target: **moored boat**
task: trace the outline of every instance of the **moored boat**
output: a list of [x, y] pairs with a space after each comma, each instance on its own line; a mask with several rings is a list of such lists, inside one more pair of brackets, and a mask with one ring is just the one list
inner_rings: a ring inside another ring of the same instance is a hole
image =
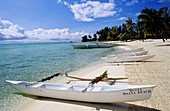
[[113, 44], [72, 44], [73, 48], [76, 49], [82, 49], [95, 48], [108, 48], [113, 47]]
[[106, 103], [123, 102], [138, 101], [148, 99], [150, 98], [155, 85], [130, 85], [122, 86], [124, 85], [119, 86], [115, 85], [114, 86], [96, 85], [92, 87], [90, 87], [85, 91], [87, 92], [81, 92], [86, 88], [87, 88], [87, 85], [83, 85], [63, 84], [54, 84], [38, 82], [39, 83], [30, 82], [18, 81], [14, 81], [6, 80], [7, 84], [8, 83], [14, 88], [22, 92], [30, 95], [46, 97], [62, 99], [71, 100], [82, 101], [89, 102]]

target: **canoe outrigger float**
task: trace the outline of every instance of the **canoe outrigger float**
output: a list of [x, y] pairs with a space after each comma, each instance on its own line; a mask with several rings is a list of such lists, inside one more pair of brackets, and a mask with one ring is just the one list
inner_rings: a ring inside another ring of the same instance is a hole
[[[123, 102], [138, 101], [148, 99], [150, 98], [155, 85], [114, 85], [110, 86], [102, 85], [93, 85], [96, 83], [103, 80], [107, 80], [107, 72], [106, 70], [103, 74], [98, 77], [97, 77], [90, 82], [89, 85], [85, 85], [65, 84], [61, 84], [43, 83], [43, 82], [61, 74], [56, 74], [54, 75], [41, 80], [39, 81], [41, 82], [34, 82], [16, 81], [6, 80], [7, 84], [8, 83], [14, 88], [22, 92], [30, 95], [46, 97], [62, 99], [71, 100], [88, 102], [105, 103]], [[125, 79], [125, 78], [114, 78], [111, 80], [116, 80]], [[74, 79], [83, 79], [81, 78], [75, 78], [74, 76]]]
[[[74, 79], [77, 79], [83, 81], [92, 81], [94, 79], [88, 78], [84, 78], [72, 76], [70, 76], [66, 74], [66, 78], [67, 77]], [[107, 78], [109, 77], [105, 78], [102, 80], [100, 81], [107, 81], [112, 80], [116, 80], [129, 79], [127, 77], [123, 77], [119, 78], [121, 77], [117, 78]]]

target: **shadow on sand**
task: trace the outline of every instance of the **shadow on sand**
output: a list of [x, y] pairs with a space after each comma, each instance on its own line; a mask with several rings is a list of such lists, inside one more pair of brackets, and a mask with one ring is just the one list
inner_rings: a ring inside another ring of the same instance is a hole
[[161, 61], [141, 61], [144, 63], [156, 62], [163, 62]]
[[163, 45], [158, 45], [155, 47], [161, 47], [166, 46], [170, 46], [170, 44], [165, 44]]
[[122, 62], [118, 63], [114, 62], [106, 62], [108, 63], [104, 65], [110, 66], [114, 66], [127, 65], [125, 66], [130, 65], [140, 65], [145, 63], [156, 62], [163, 62], [161, 61], [152, 61], [146, 60], [148, 61], [143, 61], [129, 62]]
[[84, 102], [78, 101], [66, 100], [51, 98], [43, 97], [31, 96], [26, 94], [20, 93], [14, 93], [16, 94], [31, 98], [35, 100], [44, 101], [54, 102], [59, 103], [57, 102], [61, 103], [65, 103], [71, 105], [71, 104], [74, 105], [85, 106], [89, 107], [94, 108], [94, 109], [100, 111], [98, 110], [102, 110], [105, 109], [103, 110], [119, 111], [161, 111], [156, 109], [140, 106], [127, 103], [100, 103]]
[[66, 100], [58, 99], [48, 98], [42, 97], [38, 97], [37, 100], [46, 101], [59, 102], [68, 104], [72, 104], [77, 105], [90, 107], [95, 108], [97, 110], [102, 110], [100, 109], [115, 111], [161, 111], [156, 109], [144, 107], [143, 106], [139, 106], [131, 104], [125, 103], [96, 103], [86, 102], [76, 101]]

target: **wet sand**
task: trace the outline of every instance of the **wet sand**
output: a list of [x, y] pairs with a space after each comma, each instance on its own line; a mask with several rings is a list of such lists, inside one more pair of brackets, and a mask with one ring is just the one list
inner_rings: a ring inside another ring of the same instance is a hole
[[[121, 47], [128, 49], [128, 48], [135, 49], [133, 48], [143, 47], [144, 49], [149, 51], [149, 54], [153, 54], [157, 55], [153, 58], [145, 62], [137, 62], [136, 64], [128, 65], [122, 65], [118, 66], [106, 63], [103, 62], [103, 63], [92, 67], [79, 70], [75, 72], [70, 73], [70, 75], [73, 74], [80, 73], [81, 71], [81, 77], [88, 77], [92, 78], [98, 76], [104, 72], [105, 70], [109, 70], [108, 71], [109, 76], [116, 77], [124, 77], [126, 76], [130, 79], [126, 80], [123, 80], [119, 82], [116, 82], [116, 84], [129, 84], [150, 85], [157, 85], [152, 94], [152, 95], [151, 99], [143, 101], [142, 101], [123, 103], [104, 104], [98, 103], [92, 103], [73, 101], [62, 100], [58, 99], [44, 98], [40, 97], [35, 99], [22, 108], [21, 111], [76, 111], [91, 111], [93, 110], [108, 111], [155, 111], [160, 110], [165, 111], [169, 111], [170, 101], [170, 89], [169, 87], [170, 83], [168, 80], [170, 76], [170, 46], [170, 42], [163, 43], [161, 40], [151, 40], [153, 41], [143, 42], [139, 41], [129, 42], [120, 42], [120, 44], [124, 44], [128, 46], [126, 46]], [[71, 83], [78, 84], [87, 84], [90, 82], [86, 82], [74, 81]], [[107, 85], [107, 83], [101, 82], [99, 84]]]

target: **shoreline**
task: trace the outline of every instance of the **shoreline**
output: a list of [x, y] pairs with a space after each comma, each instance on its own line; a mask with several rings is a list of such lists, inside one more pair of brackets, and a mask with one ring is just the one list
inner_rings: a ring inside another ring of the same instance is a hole
[[[45, 110], [48, 105], [48, 110], [56, 110], [53, 108], [58, 108], [56, 109], [60, 111], [64, 110], [69, 111], [73, 109], [74, 109], [77, 111], [81, 110], [82, 111], [92, 110], [96, 109], [93, 107], [99, 107], [99, 105], [95, 103], [88, 103], [72, 101], [62, 100], [58, 99], [46, 98], [40, 97], [42, 98], [38, 98], [34, 99], [24, 106], [18, 111], [35, 111], [42, 110], [47, 111]], [[94, 78], [97, 76], [101, 75], [103, 72], [107, 70], [108, 72], [108, 76], [115, 77], [125, 77], [124, 67], [123, 65], [119, 66], [115, 65], [114, 66], [110, 64], [105, 63], [103, 60], [99, 60], [92, 63], [90, 65], [86, 66], [74, 71], [69, 72], [68, 75], [78, 76], [88, 78]], [[74, 81], [69, 84], [82, 84], [86, 85], [90, 82], [88, 81]], [[120, 108], [115, 106], [109, 105], [109, 107], [113, 108], [116, 107], [116, 109], [122, 109], [127, 110], [128, 106], [127, 104], [123, 104], [123, 107]], [[127, 85], [128, 80], [118, 80], [120, 81], [115, 84], [117, 85]], [[72, 79], [66, 78], [65, 79], [57, 81], [57, 83], [65, 83]], [[105, 82], [100, 82], [96, 85], [109, 85]], [[103, 110], [107, 109], [109, 109], [108, 108], [107, 104], [104, 109], [103, 108], [99, 108]], [[91, 105], [92, 104], [95, 106], [91, 107]], [[103, 106], [102, 103], [100, 106], [104, 107]], [[67, 107], [67, 109], [61, 109], [64, 108]], [[80, 103], [81, 105], [76, 105]], [[75, 103], [76, 104], [71, 104], [71, 103]], [[120, 47], [118, 48], [122, 48], [124, 47]], [[55, 81], [55, 79], [51, 81]], [[125, 46], [124, 49], [126, 49]], [[127, 49], [129, 49], [128, 47]]]
[[[55, 111], [56, 109], [59, 111], [63, 111], [61, 110], [68, 111], [82, 111], [101, 110], [105, 111], [112, 110], [130, 111], [143, 110], [154, 111], [161, 110], [168, 111], [169, 106], [168, 99], [170, 97], [168, 93], [170, 90], [169, 91], [168, 87], [170, 84], [169, 80], [168, 82], [168, 77], [169, 77], [168, 73], [170, 73], [169, 69], [167, 66], [166, 72], [162, 72], [164, 74], [166, 75], [164, 79], [162, 76], [160, 81], [159, 77], [156, 77], [155, 75], [159, 69], [155, 70], [155, 68], [157, 68], [162, 64], [169, 66], [170, 62], [170, 56], [162, 49], [166, 49], [167, 52], [168, 46], [163, 46], [166, 48], [160, 48], [163, 50], [158, 49], [152, 50], [155, 46], [156, 45], [162, 45], [166, 44], [164, 43], [160, 40], [154, 40], [150, 42], [135, 41], [129, 42], [120, 42], [120, 44], [124, 44], [127, 46], [118, 46], [121, 48], [126, 49], [130, 49], [139, 48], [143, 47], [144, 49], [149, 51], [149, 54], [154, 54], [157, 56], [152, 59], [145, 62], [138, 63], [134, 65], [123, 65], [117, 66], [104, 63], [104, 62], [98, 65], [90, 67], [83, 68], [69, 73], [71, 75], [77, 74], [76, 75], [76, 76], [87, 77], [94, 77], [98, 76], [104, 72], [106, 70], [108, 70], [108, 74], [113, 77], [125, 77], [125, 76], [129, 78], [128, 80], [123, 80], [122, 79], [123, 83], [119, 82], [115, 83], [118, 85], [119, 84], [125, 85], [130, 84], [138, 84], [142, 85], [146, 84], [148, 85], [153, 84], [158, 86], [155, 88], [151, 97], [149, 100], [133, 102], [121, 103], [105, 104], [95, 103], [91, 103], [72, 101], [56, 99], [48, 98], [37, 98], [25, 105], [20, 111], [48, 111], [46, 110]], [[169, 58], [167, 62], [166, 63], [166, 59], [160, 62], [160, 56], [161, 58], [164, 54]], [[72, 83], [76, 84], [88, 84], [88, 82], [84, 82], [77, 81]], [[104, 82], [100, 82], [97, 84], [102, 85], [106, 85], [108, 84]], [[82, 75], [77, 75], [78, 71]], [[148, 67], [152, 67], [151, 71]], [[163, 89], [160, 92], [159, 88]], [[161, 67], [160, 70], [159, 74], [161, 73]], [[161, 54], [161, 51], [165, 52]], [[165, 96], [166, 94], [166, 97], [162, 97]], [[156, 80], [157, 82], [154, 81]]]

